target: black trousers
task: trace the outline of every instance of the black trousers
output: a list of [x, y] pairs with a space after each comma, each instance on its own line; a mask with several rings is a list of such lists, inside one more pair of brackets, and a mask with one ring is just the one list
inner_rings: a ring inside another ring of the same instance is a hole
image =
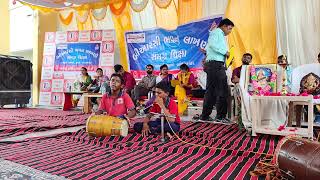
[[226, 70], [226, 69], [223, 62], [213, 61], [209, 61], [205, 63], [204, 70], [207, 74], [206, 87], [206, 91], [204, 97], [204, 101], [201, 119], [206, 120], [208, 119], [210, 114], [212, 113], [213, 107], [214, 106], [216, 106], [217, 113], [217, 117], [215, 118], [225, 118], [227, 113], [227, 99], [229, 94], [228, 89]]

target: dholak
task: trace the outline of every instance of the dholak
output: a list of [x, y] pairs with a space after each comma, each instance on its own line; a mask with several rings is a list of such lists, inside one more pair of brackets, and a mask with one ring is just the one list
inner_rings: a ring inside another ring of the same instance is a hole
[[89, 135], [94, 136], [127, 136], [128, 134], [128, 124], [126, 120], [111, 116], [101, 115], [93, 115], [88, 118], [86, 125], [86, 130]]
[[320, 143], [312, 141], [297, 137], [286, 137], [279, 143], [275, 153], [275, 159], [276, 163], [284, 176], [291, 179], [320, 179]]

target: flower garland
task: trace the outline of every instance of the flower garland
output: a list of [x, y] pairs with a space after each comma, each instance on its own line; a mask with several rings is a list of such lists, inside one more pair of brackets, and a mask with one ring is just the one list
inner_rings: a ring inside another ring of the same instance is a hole
[[258, 78], [256, 74], [256, 70], [254, 66], [250, 66], [250, 69], [251, 81], [255, 91], [255, 94], [260, 95], [270, 94], [270, 90], [275, 88], [276, 81], [277, 77], [276, 73], [272, 73], [270, 80], [266, 86], [262, 88], [258, 83]]

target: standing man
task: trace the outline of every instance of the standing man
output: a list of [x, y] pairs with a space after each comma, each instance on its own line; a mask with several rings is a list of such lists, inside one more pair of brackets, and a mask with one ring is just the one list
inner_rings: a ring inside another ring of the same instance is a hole
[[216, 105], [217, 113], [216, 120], [222, 122], [230, 122], [226, 119], [227, 109], [228, 85], [225, 65], [225, 61], [229, 54], [226, 40], [225, 36], [231, 33], [234, 26], [234, 23], [228, 19], [223, 19], [217, 28], [213, 30], [209, 33], [208, 43], [206, 47], [207, 57], [204, 65], [207, 76], [207, 80], [206, 85], [207, 87], [204, 98], [203, 110], [200, 117], [194, 117], [195, 119], [199, 119], [205, 121], [210, 121], [211, 119], [209, 116], [212, 112], [214, 104]]
[[132, 74], [124, 70], [122, 65], [118, 64], [117, 63], [114, 67], [114, 70], [116, 74], [120, 74], [123, 77], [124, 81], [124, 87], [126, 92], [130, 95], [131, 95], [131, 92], [136, 84], [136, 82]]

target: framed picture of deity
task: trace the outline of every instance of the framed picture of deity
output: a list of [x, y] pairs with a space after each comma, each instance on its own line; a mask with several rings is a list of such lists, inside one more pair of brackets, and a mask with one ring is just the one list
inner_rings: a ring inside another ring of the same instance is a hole
[[277, 91], [277, 87], [276, 89], [277, 83], [277, 65], [275, 64], [267, 64], [265, 65], [251, 65], [247, 66], [246, 84], [248, 92], [253, 95], [266, 95], [272, 93], [276, 93]]

